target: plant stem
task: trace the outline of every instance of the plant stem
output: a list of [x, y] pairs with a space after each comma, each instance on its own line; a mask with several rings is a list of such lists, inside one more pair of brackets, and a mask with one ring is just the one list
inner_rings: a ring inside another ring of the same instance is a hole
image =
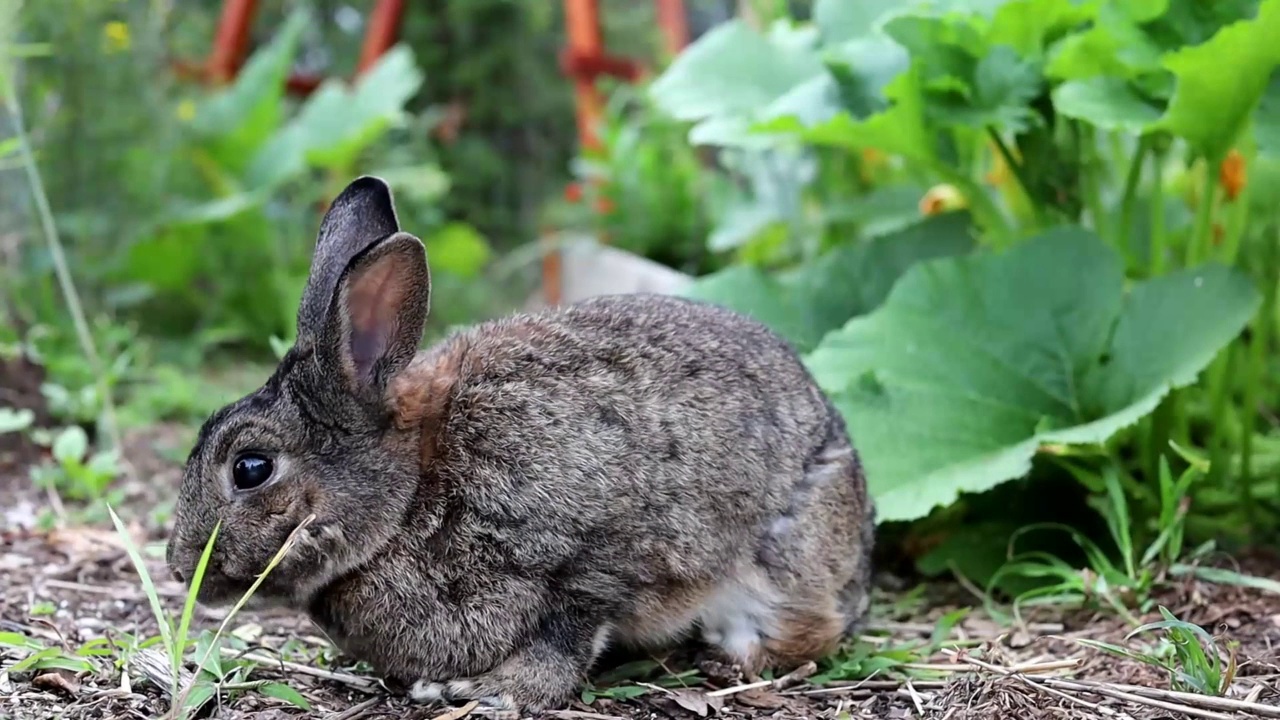
[[1140, 140], [1132, 158], [1125, 182], [1121, 207], [1120, 225], [1117, 231], [1117, 240], [1127, 246], [1132, 227], [1136, 191], [1141, 179], [1144, 161], [1151, 146], [1150, 138], [1144, 135]]
[[36, 204], [43, 232], [54, 266], [55, 272], [62, 294], [72, 318], [79, 343], [95, 375], [97, 388], [103, 404], [103, 417], [104, 433], [114, 449], [123, 453], [123, 445], [107, 375], [97, 350], [76, 288], [73, 281], [45, 190], [42, 178], [31, 148], [23, 117], [23, 111], [15, 82], [6, 76], [2, 89], [6, 108], [12, 120], [19, 151]]
[[[1099, 159], [1096, 146], [1096, 136], [1090, 126], [1079, 124], [1079, 141], [1083, 188], [1085, 204], [1092, 219], [1095, 232], [1102, 237], [1107, 237], [1105, 210], [1102, 201], [1098, 173]], [[1117, 248], [1127, 254], [1127, 248], [1122, 245]]]
[[[1210, 395], [1210, 426], [1214, 430], [1207, 442], [1211, 461], [1207, 485], [1218, 486], [1224, 476], [1228, 444], [1224, 438], [1224, 429], [1233, 372], [1237, 359], [1237, 345], [1233, 343], [1225, 348], [1214, 361], [1209, 371], [1208, 388]], [[1242, 499], [1246, 513], [1252, 518], [1252, 503], [1247, 485], [1242, 484]]]
[[997, 149], [1002, 159], [1018, 183], [1019, 188], [1022, 194], [1026, 199], [1031, 208], [1036, 225], [1040, 227], [1044, 226], [1042, 209], [1037, 199], [1033, 196], [1029, 182], [1026, 175], [1025, 169], [1014, 157], [1008, 146], [995, 128], [987, 127], [987, 134]]
[[[1254, 467], [1253, 448], [1261, 398], [1261, 386], [1271, 352], [1273, 322], [1277, 306], [1278, 274], [1280, 270], [1280, 225], [1276, 225], [1260, 244], [1262, 276], [1265, 280], [1262, 303], [1255, 321], [1254, 331], [1251, 340], [1251, 355], [1245, 383], [1241, 413], [1242, 438], [1241, 449], [1241, 468], [1239, 482], [1251, 492]], [[1280, 479], [1277, 479], [1276, 493], [1280, 496]]]
[[1200, 197], [1200, 202], [1197, 208], [1194, 233], [1188, 244], [1186, 252], [1186, 266], [1190, 267], [1198, 264], [1210, 256], [1213, 240], [1213, 211], [1217, 193], [1217, 185], [1215, 171], [1219, 163], [1206, 157], [1204, 164], [1204, 182]]
[[1167, 251], [1167, 240], [1165, 232], [1165, 216], [1163, 175], [1164, 153], [1156, 149], [1151, 155], [1152, 161], [1152, 186], [1150, 198], [1150, 236], [1149, 276], [1156, 277], [1163, 273]]

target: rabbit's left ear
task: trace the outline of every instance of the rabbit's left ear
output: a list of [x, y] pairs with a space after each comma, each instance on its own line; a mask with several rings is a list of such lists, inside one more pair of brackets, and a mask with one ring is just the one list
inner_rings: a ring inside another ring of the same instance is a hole
[[407, 233], [398, 232], [375, 243], [354, 257], [339, 277], [328, 311], [320, 345], [317, 349], [321, 361], [345, 378], [360, 398], [371, 403], [381, 402], [389, 381], [405, 367], [414, 356], [420, 343], [429, 309], [430, 279], [425, 248], [419, 239]]
[[297, 317], [297, 335], [300, 343], [315, 343], [323, 331], [339, 278], [357, 255], [400, 230], [391, 192], [385, 181], [373, 176], [362, 176], [349, 184], [332, 202], [321, 223], [314, 252], [309, 276], [302, 295]]

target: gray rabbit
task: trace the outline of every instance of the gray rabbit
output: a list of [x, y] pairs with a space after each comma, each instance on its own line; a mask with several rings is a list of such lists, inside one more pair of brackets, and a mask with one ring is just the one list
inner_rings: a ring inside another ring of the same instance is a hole
[[304, 517], [316, 517], [258, 591], [259, 599], [304, 611], [350, 655], [365, 659], [420, 700], [473, 700], [530, 713], [569, 702], [605, 647], [658, 648], [698, 633], [746, 672], [795, 666], [830, 652], [861, 623], [867, 611], [875, 510], [843, 421], [785, 341], [757, 322], [718, 306], [659, 295], [617, 295], [484, 323], [420, 352], [431, 282], [422, 241], [400, 230], [389, 188], [378, 178], [360, 177], [334, 200], [322, 223], [297, 319], [298, 340], [262, 388], [212, 414], [198, 434], [181, 485], [167, 560], [176, 577], [189, 582], [215, 522], [222, 524], [200, 591], [200, 602], [219, 605], [240, 597]]

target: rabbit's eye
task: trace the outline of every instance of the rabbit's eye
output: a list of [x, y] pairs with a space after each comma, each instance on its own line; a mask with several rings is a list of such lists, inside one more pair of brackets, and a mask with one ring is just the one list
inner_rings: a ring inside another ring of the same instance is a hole
[[271, 477], [273, 470], [273, 464], [270, 459], [260, 454], [252, 453], [246, 453], [237, 457], [233, 465], [232, 472], [234, 484], [237, 489], [246, 490], [255, 488], [263, 484]]

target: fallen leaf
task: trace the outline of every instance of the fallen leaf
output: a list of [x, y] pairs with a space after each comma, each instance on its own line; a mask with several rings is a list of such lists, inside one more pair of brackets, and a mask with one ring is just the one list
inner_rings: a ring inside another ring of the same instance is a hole
[[78, 694], [80, 687], [73, 674], [64, 670], [53, 670], [34, 677], [31, 682], [32, 686], [47, 690], [61, 692], [68, 695], [74, 696]]
[[706, 717], [711, 709], [710, 700], [706, 694], [702, 692], [685, 689], [680, 689], [672, 692], [671, 696], [677, 704], [686, 709], [697, 714], [701, 717]]
[[767, 689], [757, 689], [742, 692], [737, 695], [737, 700], [741, 703], [758, 709], [773, 710], [779, 709], [786, 705], [786, 699], [780, 695]]
[[1272, 615], [1270, 619], [1272, 623], [1275, 627], [1280, 628], [1280, 612], [1279, 614]]
[[452, 709], [435, 717], [433, 720], [459, 720], [469, 715], [479, 706], [479, 702], [474, 700], [460, 707]]
[[120, 537], [115, 531], [89, 527], [69, 527], [55, 529], [49, 532], [47, 538], [49, 545], [62, 554], [73, 560], [84, 560], [109, 555], [116, 555], [125, 549]]

